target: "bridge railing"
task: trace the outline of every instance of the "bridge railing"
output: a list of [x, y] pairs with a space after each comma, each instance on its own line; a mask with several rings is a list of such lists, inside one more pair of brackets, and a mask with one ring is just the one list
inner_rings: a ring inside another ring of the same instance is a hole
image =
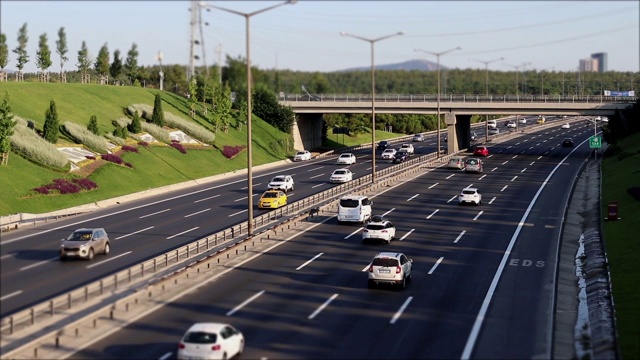
[[[638, 101], [638, 97], [624, 96], [582, 95], [571, 95], [567, 96], [557, 95], [489, 95], [463, 94], [448, 94], [439, 96], [441, 103], [510, 103], [634, 103]], [[371, 94], [316, 94], [311, 96], [304, 94], [287, 94], [281, 93], [277, 99], [282, 102], [371, 102], [372, 98]], [[375, 102], [437, 102], [437, 95], [433, 94], [376, 94], [375, 98]]]

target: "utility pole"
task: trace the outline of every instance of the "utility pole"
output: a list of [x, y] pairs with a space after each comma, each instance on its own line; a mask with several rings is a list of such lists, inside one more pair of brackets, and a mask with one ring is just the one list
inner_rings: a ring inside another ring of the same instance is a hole
[[218, 69], [219, 83], [222, 84], [222, 68], [221, 59], [222, 49], [222, 45], [220, 42], [216, 48], [216, 52], [218, 61]]

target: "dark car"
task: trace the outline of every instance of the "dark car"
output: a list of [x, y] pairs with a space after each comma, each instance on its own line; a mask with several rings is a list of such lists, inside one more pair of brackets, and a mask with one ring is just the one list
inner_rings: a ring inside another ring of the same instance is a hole
[[571, 138], [565, 138], [562, 143], [562, 147], [573, 147], [574, 145], [574, 144]]
[[380, 150], [384, 150], [391, 146], [390, 142], [388, 141], [380, 141], [377, 146], [377, 149]]
[[393, 162], [394, 164], [401, 163], [409, 159], [409, 154], [408, 156], [407, 152], [398, 152], [394, 157]]
[[478, 138], [478, 136], [476, 132], [471, 132], [470, 139], [472, 141], [476, 141]]

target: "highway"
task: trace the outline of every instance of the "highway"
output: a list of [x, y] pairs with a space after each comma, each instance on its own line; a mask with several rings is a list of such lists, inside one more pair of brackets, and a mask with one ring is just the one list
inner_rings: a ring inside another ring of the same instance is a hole
[[[380, 192], [374, 199], [374, 214], [384, 214], [398, 226], [398, 240], [386, 245], [362, 245], [359, 226], [338, 225], [334, 218], [294, 237], [273, 251], [259, 257], [204, 286], [186, 293], [178, 300], [129, 324], [121, 330], [103, 338], [96, 338], [72, 358], [109, 358], [174, 359], [177, 343], [186, 329], [194, 322], [207, 321], [229, 322], [242, 331], [248, 343], [243, 357], [267, 359], [310, 358], [354, 359], [417, 358], [549, 358], [556, 254], [565, 205], [573, 182], [589, 152], [587, 140], [593, 133], [593, 125], [582, 120], [566, 130], [555, 127], [491, 145], [483, 174], [468, 174], [438, 166]], [[365, 272], [372, 257], [379, 251], [401, 251], [414, 261], [413, 282], [403, 291], [384, 288], [367, 289]], [[458, 206], [455, 196], [466, 186], [478, 187], [483, 194], [483, 206]], [[572, 136], [576, 148], [564, 148], [560, 145], [564, 136]]]
[[[247, 176], [239, 175], [224, 180], [139, 200], [67, 219], [26, 228], [3, 234], [1, 242], [0, 265], [2, 286], [0, 296], [1, 313], [2, 317], [71, 290], [198, 239], [246, 221], [247, 217]], [[331, 172], [340, 167], [334, 163], [338, 154], [301, 163], [293, 163], [266, 171], [254, 171], [254, 217], [269, 211], [257, 209], [257, 201], [272, 177], [279, 174], [293, 174], [296, 185], [294, 192], [289, 193], [289, 203], [328, 189], [334, 185], [328, 183]], [[107, 256], [97, 254], [92, 262], [74, 260], [62, 262], [58, 257], [60, 242], [74, 230], [83, 227], [104, 227], [111, 239], [111, 253]], [[358, 163], [349, 167], [357, 178], [371, 173], [371, 150], [357, 150]], [[437, 147], [435, 133], [425, 137], [425, 141], [413, 143], [418, 156], [434, 152]], [[376, 170], [392, 166], [391, 161], [376, 159]], [[441, 147], [445, 147], [445, 132], [441, 132]], [[479, 126], [477, 132], [483, 139], [484, 127]]]

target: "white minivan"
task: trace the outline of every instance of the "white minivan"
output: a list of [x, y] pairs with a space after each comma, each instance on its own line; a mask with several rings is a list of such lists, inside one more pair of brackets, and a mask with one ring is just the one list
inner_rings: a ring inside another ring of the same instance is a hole
[[371, 218], [372, 214], [372, 200], [363, 195], [347, 195], [340, 198], [339, 202], [337, 220], [338, 218], [338, 223], [349, 222], [363, 223]]

